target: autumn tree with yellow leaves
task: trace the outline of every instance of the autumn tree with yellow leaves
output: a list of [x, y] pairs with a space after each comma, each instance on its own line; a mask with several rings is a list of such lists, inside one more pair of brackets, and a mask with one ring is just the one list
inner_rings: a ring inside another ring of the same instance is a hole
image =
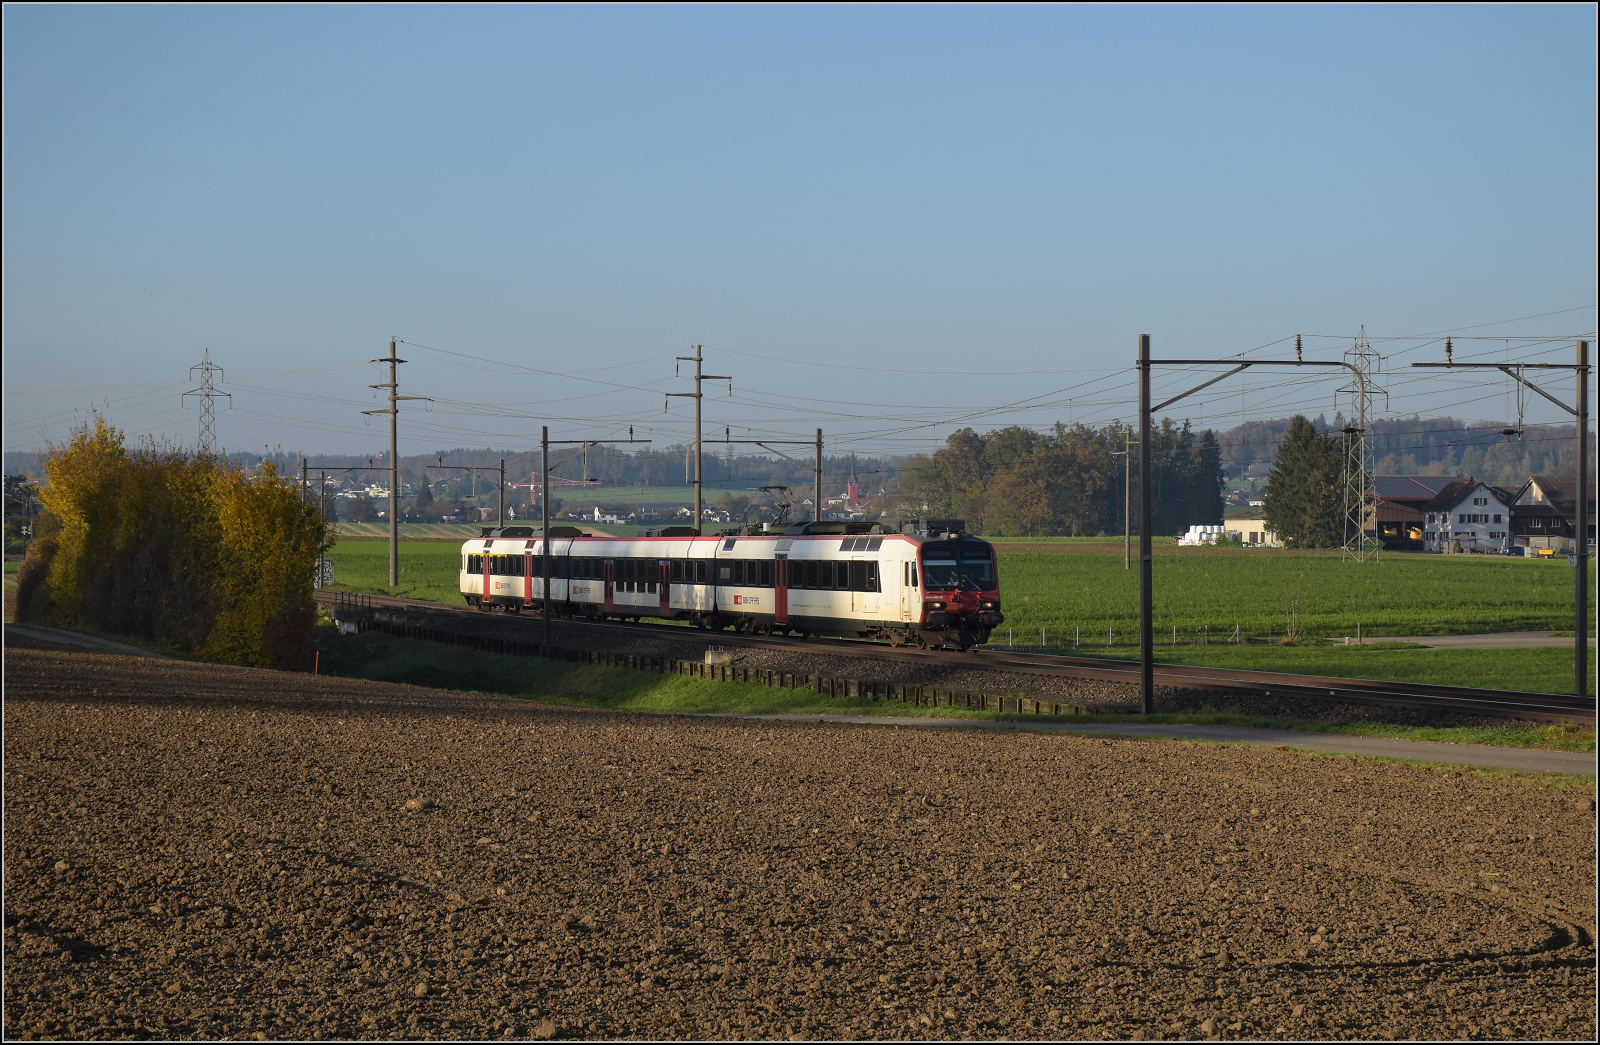
[[44, 458], [46, 478], [38, 497], [45, 510], [18, 579], [17, 620], [74, 625], [145, 639], [207, 659], [244, 665], [308, 671], [312, 660], [313, 582], [315, 558], [333, 536], [314, 505], [304, 503], [290, 480], [267, 465], [252, 473], [210, 456], [192, 456], [174, 444], [146, 440], [130, 450], [122, 433], [97, 413], [73, 431], [65, 445], [50, 444]]

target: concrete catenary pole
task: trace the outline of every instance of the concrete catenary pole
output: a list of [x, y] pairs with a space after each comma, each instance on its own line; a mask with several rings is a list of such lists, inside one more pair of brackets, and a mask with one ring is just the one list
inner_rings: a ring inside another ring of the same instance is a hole
[[1587, 492], [1589, 472], [1588, 449], [1589, 427], [1589, 341], [1580, 339], [1577, 343], [1577, 439], [1576, 540], [1575, 618], [1575, 695], [1588, 695], [1588, 616], [1589, 604], [1588, 565], [1589, 561], [1588, 542], [1589, 513]]
[[821, 521], [822, 514], [823, 435], [822, 429], [818, 428], [816, 432], [814, 472], [814, 494], [813, 521]]
[[1151, 394], [1150, 335], [1142, 334], [1139, 338], [1139, 388], [1141, 433], [1140, 448], [1141, 472], [1140, 476], [1141, 502], [1140, 552], [1141, 564], [1139, 584], [1141, 614], [1140, 623], [1141, 672], [1140, 677], [1141, 713], [1153, 714], [1153, 575], [1151, 524], [1151, 455], [1150, 450], [1152, 435]]

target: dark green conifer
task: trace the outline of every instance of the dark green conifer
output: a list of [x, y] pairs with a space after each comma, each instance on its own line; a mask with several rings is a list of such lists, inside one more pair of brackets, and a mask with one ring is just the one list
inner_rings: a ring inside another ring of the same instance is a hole
[[1264, 518], [1287, 546], [1302, 548], [1339, 547], [1343, 541], [1343, 503], [1342, 456], [1337, 437], [1323, 434], [1303, 416], [1297, 414], [1291, 421], [1279, 450], [1264, 491]]

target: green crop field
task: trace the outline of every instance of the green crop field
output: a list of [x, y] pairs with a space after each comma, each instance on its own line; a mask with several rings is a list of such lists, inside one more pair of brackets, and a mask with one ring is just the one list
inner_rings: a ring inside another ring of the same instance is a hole
[[459, 578], [460, 544], [444, 541], [402, 541], [399, 547], [401, 584], [395, 588], [387, 587], [389, 546], [386, 541], [346, 541], [336, 544], [328, 554], [335, 564], [335, 589], [394, 595], [440, 602], [460, 604]]
[[[1292, 605], [1297, 603], [1297, 625], [1309, 638], [1354, 635], [1358, 624], [1366, 636], [1467, 634], [1504, 631], [1572, 629], [1573, 623], [1573, 572], [1563, 561], [1536, 561], [1509, 557], [1393, 555], [1362, 563], [1326, 556], [1285, 554], [1256, 550], [1194, 549], [1204, 554], [1160, 554], [1152, 561], [1156, 631], [1169, 640], [1175, 626], [1180, 643], [1196, 642], [1201, 628], [1209, 628], [1211, 641], [1223, 641], [1238, 627], [1242, 637], [1283, 638]], [[1003, 551], [999, 557], [1003, 610], [1017, 645], [1037, 645], [1041, 627], [1050, 646], [1069, 644], [1075, 627], [1083, 643], [1101, 642], [1109, 627], [1117, 644], [1131, 642], [1138, 626], [1138, 568], [1124, 569], [1122, 554], [1033, 554]]]

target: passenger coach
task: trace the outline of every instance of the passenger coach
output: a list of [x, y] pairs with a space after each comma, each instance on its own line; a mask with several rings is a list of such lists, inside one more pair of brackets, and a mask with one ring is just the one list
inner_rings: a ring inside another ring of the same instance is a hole
[[[877, 523], [813, 522], [766, 533], [751, 527], [714, 536], [696, 536], [691, 528], [667, 528], [631, 538], [594, 535], [573, 527], [551, 527], [549, 546], [551, 613], [575, 617], [688, 620], [705, 629], [735, 628], [748, 632], [881, 638], [895, 645], [970, 647], [986, 642], [992, 629], [1003, 622], [993, 546], [965, 532], [963, 520], [919, 520], [898, 530]], [[460, 589], [468, 604], [513, 612], [544, 607], [545, 548], [537, 527], [489, 528], [462, 547]]]

